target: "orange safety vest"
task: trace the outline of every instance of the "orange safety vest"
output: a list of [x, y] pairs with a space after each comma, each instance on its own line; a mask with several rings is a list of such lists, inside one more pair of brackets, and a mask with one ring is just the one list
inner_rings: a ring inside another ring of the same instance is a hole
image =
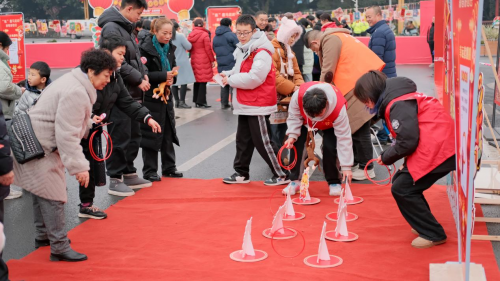
[[[335, 70], [334, 71], [335, 75], [333, 79], [333, 83], [341, 92], [344, 96], [352, 90], [353, 90], [356, 82], [361, 76], [371, 70], [377, 70], [381, 71], [385, 67], [385, 63], [371, 50], [364, 44], [349, 34], [341, 32], [337, 32], [329, 34], [338, 37], [342, 42], [342, 46], [339, 59]], [[323, 57], [322, 60], [329, 59]]]

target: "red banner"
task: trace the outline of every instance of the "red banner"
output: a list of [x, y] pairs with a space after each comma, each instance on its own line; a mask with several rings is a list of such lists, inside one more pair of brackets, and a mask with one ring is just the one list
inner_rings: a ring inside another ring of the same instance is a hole
[[228, 6], [226, 7], [209, 7], [206, 9], [207, 27], [212, 35], [212, 40], [215, 35], [215, 30], [220, 24], [221, 19], [226, 18], [230, 18], [232, 21], [232, 29], [234, 32], [235, 26], [236, 21], [240, 14], [241, 8], [238, 6]]
[[452, 115], [455, 119], [456, 143], [456, 157], [457, 163], [455, 187], [458, 198], [460, 234], [462, 259], [465, 256], [465, 263], [467, 268], [470, 261], [470, 242], [474, 221], [474, 187], [473, 182], [480, 160], [482, 141], [482, 116], [477, 109], [482, 108], [482, 96], [483, 92], [482, 77], [477, 66], [478, 54], [478, 45], [480, 46], [482, 19], [482, 0], [467, 0], [465, 1], [452, 1], [453, 47], [454, 90], [450, 98], [451, 102], [455, 103]]
[[22, 14], [5, 14], [0, 16], [0, 30], [1, 30], [8, 34], [12, 41], [13, 42], [9, 49], [9, 55], [10, 59], [9, 63], [13, 77], [13, 82], [16, 83], [26, 79], [25, 47], [24, 36], [24, 22]]

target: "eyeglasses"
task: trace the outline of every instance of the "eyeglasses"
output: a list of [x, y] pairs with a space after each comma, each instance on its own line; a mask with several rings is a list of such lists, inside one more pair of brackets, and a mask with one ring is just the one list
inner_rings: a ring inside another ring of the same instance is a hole
[[252, 33], [252, 31], [248, 32], [236, 32], [236, 35], [239, 37], [245, 37]]

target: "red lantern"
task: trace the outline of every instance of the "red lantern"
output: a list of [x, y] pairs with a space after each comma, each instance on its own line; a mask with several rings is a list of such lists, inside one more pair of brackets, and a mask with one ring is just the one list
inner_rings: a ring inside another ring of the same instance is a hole
[[194, 5], [194, 0], [168, 0], [167, 4], [170, 10], [178, 15], [178, 19], [181, 20], [188, 19], [190, 18], [189, 14], [189, 10], [191, 10]]
[[89, 0], [89, 5], [93, 8], [94, 12], [94, 17], [98, 17], [99, 16], [103, 13], [105, 9], [109, 8], [113, 4], [113, 0]]

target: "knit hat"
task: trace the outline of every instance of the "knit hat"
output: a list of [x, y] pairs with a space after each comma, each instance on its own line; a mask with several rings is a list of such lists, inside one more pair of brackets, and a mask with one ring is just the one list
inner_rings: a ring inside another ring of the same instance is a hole
[[276, 37], [278, 41], [287, 45], [289, 40], [294, 34], [298, 34], [298, 35], [295, 39], [295, 41], [290, 45], [294, 45], [298, 40], [303, 31], [303, 29], [295, 23], [296, 22], [285, 17], [283, 17], [281, 21], [281, 24], [277, 33], [277, 37]]

